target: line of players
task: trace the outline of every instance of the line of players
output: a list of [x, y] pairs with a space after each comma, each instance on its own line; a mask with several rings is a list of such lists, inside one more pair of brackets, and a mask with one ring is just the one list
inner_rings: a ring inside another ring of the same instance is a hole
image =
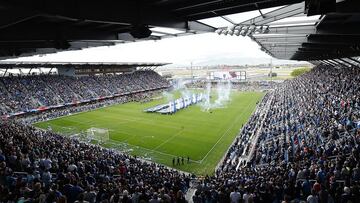
[[[179, 157], [175, 158], [177, 157], [173, 157], [172, 162], [173, 166], [177, 165], [184, 165], [185, 160], [184, 157], [179, 158], [181, 157]], [[190, 162], [190, 158], [191, 157], [187, 156], [187, 164], [191, 163]], [[180, 163], [181, 161], [181, 164]]]

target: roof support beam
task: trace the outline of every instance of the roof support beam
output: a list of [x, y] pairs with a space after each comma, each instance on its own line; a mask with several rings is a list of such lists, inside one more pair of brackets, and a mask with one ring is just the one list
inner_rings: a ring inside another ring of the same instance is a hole
[[329, 60], [324, 60], [333, 66], [334, 67], [339, 66], [337, 64]]
[[[259, 12], [262, 17], [265, 18], [265, 16], [262, 12], [261, 9], [258, 9]], [[255, 6], [258, 7], [256, 3], [255, 2]]]
[[340, 63], [333, 59], [331, 59], [327, 60], [335, 64], [339, 67], [340, 65], [340, 67], [344, 67], [342, 63]]
[[353, 61], [358, 64], [360, 64], [360, 61], [357, 60], [351, 57], [349, 57], [347, 58]]
[[[191, 19], [200, 19], [212, 17], [215, 17], [214, 12], [219, 15], [225, 15], [249, 11], [267, 8], [279, 6], [292, 4], [301, 2], [303, 0], [279, 0], [275, 1], [263, 0], [233, 0], [229, 1], [221, 1], [221, 3], [212, 4], [196, 8], [181, 9], [181, 11], [177, 10], [178, 15], [186, 16]], [[257, 5], [256, 7], [255, 2]]]
[[343, 61], [336, 59], [331, 59], [334, 61], [339, 63], [337, 64], [342, 64], [340, 65], [346, 68], [350, 67], [348, 65], [348, 64], [343, 62]]
[[349, 62], [341, 58], [337, 59], [351, 66], [354, 66], [354, 64], [352, 64]]
[[6, 68], [4, 73], [3, 76], [4, 78], [8, 70], [8, 68]]
[[305, 35], [309, 34], [316, 33], [316, 30], [314, 26], [313, 25], [310, 25], [306, 26], [293, 26], [275, 27], [270, 27], [269, 29], [269, 33], [267, 34], [301, 34]]
[[300, 2], [302, 3], [298, 3], [286, 6], [267, 13], [265, 15], [261, 15], [239, 23], [239, 25], [253, 25], [251, 24], [258, 25], [263, 25], [268, 24], [272, 22], [286, 18], [300, 15], [304, 15], [304, 12], [305, 6], [304, 2]]
[[330, 63], [325, 60], [320, 60], [321, 62], [328, 65], [332, 66], [334, 65]]

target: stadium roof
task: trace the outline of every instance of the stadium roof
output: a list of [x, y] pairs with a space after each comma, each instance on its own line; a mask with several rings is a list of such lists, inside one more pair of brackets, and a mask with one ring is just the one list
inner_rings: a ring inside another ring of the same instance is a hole
[[[232, 34], [248, 36], [260, 45], [262, 50], [276, 58], [283, 59], [302, 60], [314, 62], [337, 58], [346, 58], [358, 56], [360, 51], [360, 1], [356, 0], [213, 0], [127, 0], [117, 1], [113, 0], [93, 1], [78, 0], [50, 1], [35, 0], [31, 1], [20, 0], [0, 1], [0, 59], [38, 54], [43, 54], [66, 50], [71, 50], [99, 46], [106, 46], [143, 40], [157, 40], [165, 38], [208, 32], [213, 32], [220, 27], [220, 34]], [[233, 14], [254, 10], [261, 14], [244, 22], [234, 18]], [[269, 8], [278, 6], [284, 6], [264, 14], [262, 9]], [[224, 22], [224, 26], [217, 24], [219, 18]]]
[[66, 68], [71, 67], [77, 69], [95, 69], [100, 67], [103, 68], [117, 67], [121, 68], [136, 67], [156, 67], [171, 64], [169, 63], [164, 63], [142, 62], [127, 62], [123, 63], [115, 62], [8, 62], [2, 61], [4, 62], [0, 62], [0, 69], [9, 69], [30, 68]]
[[[0, 1], [0, 59], [38, 54], [45, 54], [65, 50], [75, 50], [90, 47], [114, 45], [120, 43], [132, 42], [142, 40], [156, 40], [164, 38], [207, 32], [213, 32], [215, 28], [197, 20], [253, 10], [300, 2], [299, 0], [149, 0], [145, 1], [141, 0], [108, 0], [98, 1], [76, 0], [31, 0]], [[148, 27], [152, 32], [151, 36], [141, 39], [137, 39], [132, 36], [147, 34], [143, 27]]]
[[[235, 22], [232, 26], [222, 27], [216, 31], [219, 34], [228, 34], [242, 36], [248, 36], [253, 40], [260, 45], [262, 50], [274, 57], [280, 59], [301, 60], [315, 62], [337, 58], [350, 58], [360, 55], [360, 2], [349, 0], [338, 1], [321, 0], [317, 1], [307, 1], [282, 7], [264, 14], [262, 13], [255, 17], [242, 22]], [[310, 2], [319, 2], [317, 9], [312, 8]], [[355, 57], [351, 59], [357, 60]]]
[[[10, 69], [26, 69], [30, 70], [24, 75], [30, 75], [33, 69], [41, 70], [39, 69], [43, 68], [47, 68], [51, 70], [47, 73], [49, 74], [51, 73], [53, 69], [57, 69], [60, 74], [75, 75], [90, 75], [99, 74], [116, 73], [120, 73], [131, 72], [135, 70], [153, 70], [160, 66], [167, 65], [171, 63], [164, 63], [142, 62], [135, 62], [131, 63], [125, 62], [126, 63], [112, 62], [8, 62], [2, 61], [0, 64], [0, 69], [3, 73], [2, 72], [2, 76], [6, 76]], [[20, 70], [17, 74], [24, 74]]]

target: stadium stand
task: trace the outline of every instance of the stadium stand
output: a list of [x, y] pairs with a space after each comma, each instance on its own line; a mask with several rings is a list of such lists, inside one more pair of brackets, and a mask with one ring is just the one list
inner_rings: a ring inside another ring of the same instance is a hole
[[[233, 198], [240, 198], [245, 202], [297, 202], [301, 201], [314, 202], [356, 202], [359, 198], [360, 162], [359, 155], [360, 131], [359, 125], [360, 121], [359, 106], [360, 99], [357, 85], [360, 81], [359, 67], [340, 68], [324, 65], [319, 65], [310, 72], [295, 79], [284, 82], [276, 90], [265, 97], [262, 104], [253, 115], [229, 151], [223, 163], [218, 169], [215, 177], [206, 177], [193, 198], [195, 202], [227, 200], [223, 202], [233, 202]], [[249, 151], [251, 147], [250, 137], [258, 135], [253, 155]], [[242, 159], [245, 155], [250, 155], [249, 159]], [[270, 101], [270, 105], [265, 104]]]
[[55, 107], [62, 105], [69, 105], [110, 97], [141, 92], [169, 87], [169, 83], [154, 71], [137, 71], [130, 74], [115, 75], [87, 76], [78, 77], [53, 75], [22, 76], [0, 77], [1, 102], [0, 107], [1, 115], [9, 115], [20, 112], [32, 112], [41, 109]]
[[138, 102], [149, 101], [155, 96], [160, 94], [164, 90], [160, 89], [161, 90], [156, 90], [152, 91], [137, 93], [132, 94], [118, 97], [105, 100], [97, 100], [90, 102], [79, 104], [75, 106], [66, 106], [59, 108], [54, 109], [50, 109], [46, 111], [38, 112], [22, 116], [18, 116], [14, 119], [24, 124], [31, 124], [42, 121], [46, 121], [52, 119], [61, 117], [76, 113], [89, 111], [91, 110], [116, 104], [122, 104], [127, 102], [136, 101]]
[[[246, 91], [266, 91], [275, 88], [278, 82], [266, 81], [249, 81], [243, 82], [235, 81], [231, 81], [231, 88], [236, 90], [245, 92]], [[202, 88], [202, 89], [207, 87], [208, 81], [205, 79], [201, 80], [195, 81], [194, 82], [186, 84], [187, 89], [188, 88]], [[221, 81], [213, 80], [211, 83], [211, 87], [212, 87], [216, 88]]]
[[[214, 175], [201, 178], [192, 199], [194, 203], [211, 202], [273, 202], [354, 202], [360, 197], [360, 165], [359, 90], [357, 85], [360, 81], [360, 73], [358, 67], [341, 68], [319, 65], [310, 72], [278, 85], [276, 89], [267, 93], [250, 119], [234, 142]], [[186, 202], [184, 195], [190, 184], [190, 176], [157, 164], [146, 162], [130, 156], [96, 146], [84, 143], [49, 132], [36, 129], [29, 126], [10, 121], [1, 123], [0, 134], [0, 202], [22, 201], [26, 202], [85, 202]], [[85, 86], [94, 93], [97, 86]], [[23, 92], [31, 90], [27, 87]]]
[[40, 131], [30, 127], [9, 122], [1, 124], [0, 133], [0, 202], [11, 202], [15, 201], [30, 202], [122, 202], [148, 202], [160, 198], [167, 202], [184, 202], [184, 193], [189, 186], [189, 176], [153, 163], [144, 162], [132, 157], [96, 146], [82, 143], [50, 132]]

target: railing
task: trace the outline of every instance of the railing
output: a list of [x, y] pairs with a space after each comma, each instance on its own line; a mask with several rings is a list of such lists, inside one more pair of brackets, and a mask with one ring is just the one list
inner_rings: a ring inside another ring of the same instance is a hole
[[[250, 118], [243, 126], [238, 134], [235, 138], [226, 152], [218, 163], [216, 167], [215, 168], [215, 175], [216, 173], [216, 172], [220, 166], [222, 166], [223, 163], [228, 154], [231, 147], [234, 146], [235, 142], [238, 141], [237, 138], [241, 137], [242, 133], [243, 134], [244, 129], [248, 124], [250, 120]], [[263, 101], [266, 96], [266, 94], [261, 100], [256, 106], [256, 107], [253, 112], [252, 115], [254, 115], [254, 112], [255, 114], [258, 108], [263, 102]]]
[[261, 123], [260, 121], [258, 124], [259, 128], [253, 134], [250, 139], [250, 143], [249, 141], [250, 147], [249, 145], [250, 149], [248, 155], [244, 154], [243, 156], [239, 157], [238, 164], [236, 167], [236, 170], [238, 170], [241, 165], [241, 163], [245, 162], [245, 163], [250, 161], [251, 157], [252, 157], [254, 152], [257, 145], [258, 139], [260, 135], [261, 130], [267, 114], [271, 103], [273, 98], [273, 94], [272, 93], [269, 97], [265, 106], [260, 114], [260, 118], [262, 117]]

